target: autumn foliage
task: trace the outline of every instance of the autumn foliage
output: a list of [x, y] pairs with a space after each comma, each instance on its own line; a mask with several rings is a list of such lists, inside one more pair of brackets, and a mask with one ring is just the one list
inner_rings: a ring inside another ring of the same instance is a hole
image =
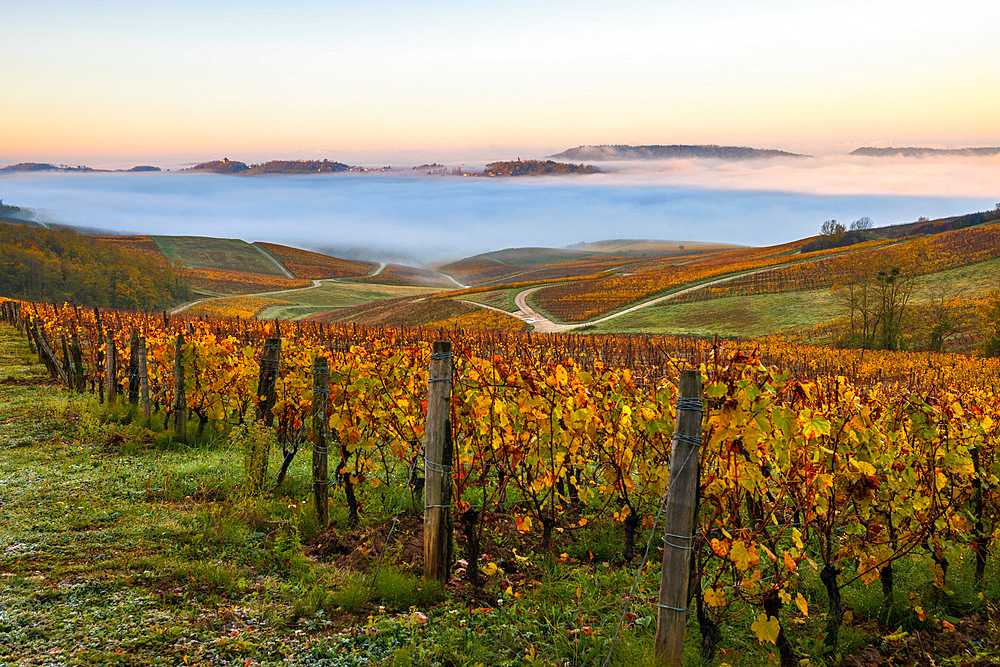
[[[891, 599], [893, 565], [913, 552], [925, 555], [936, 587], [947, 588], [950, 554], [956, 548], [970, 555], [976, 585], [982, 586], [986, 555], [1000, 534], [1000, 361], [948, 355], [841, 351], [799, 346], [780, 340], [725, 344], [655, 337], [580, 337], [498, 332], [439, 331], [297, 323], [275, 332], [276, 323], [104, 312], [100, 323], [91, 311], [22, 302], [21, 313], [35, 318], [50, 341], [77, 330], [88, 343], [90, 380], [100, 381], [101, 331], [110, 331], [123, 351], [132, 328], [145, 332], [150, 362], [150, 388], [161, 409], [169, 413], [174, 384], [183, 380], [189, 409], [207, 425], [240, 423], [256, 404], [258, 371], [264, 337], [281, 334], [282, 354], [274, 416], [281, 439], [301, 437], [314, 412], [312, 362], [322, 356], [331, 364], [324, 418], [341, 450], [340, 481], [353, 510], [362, 510], [420, 459], [431, 339], [449, 337], [455, 346], [452, 410], [456, 512], [466, 511], [474, 498], [485, 515], [508, 503], [514, 513], [490, 517], [514, 525], [523, 549], [551, 547], [560, 530], [587, 541], [591, 525], [620, 525], [628, 558], [639, 533], [650, 529], [666, 491], [680, 368], [698, 368], [703, 380], [703, 431], [698, 463], [701, 504], [690, 541], [694, 562], [694, 608], [710, 649], [718, 639], [718, 625], [751, 612], [753, 633], [790, 660], [792, 619], [808, 616], [820, 602], [809, 598], [805, 578], [817, 574], [827, 591], [825, 643], [834, 647], [844, 613], [839, 591], [854, 581], [882, 582], [883, 594]], [[184, 378], [173, 377], [174, 342], [184, 330]]]

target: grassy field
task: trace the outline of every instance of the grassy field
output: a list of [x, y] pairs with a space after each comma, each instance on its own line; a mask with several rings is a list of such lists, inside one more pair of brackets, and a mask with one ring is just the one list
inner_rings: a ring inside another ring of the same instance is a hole
[[438, 291], [430, 288], [342, 282], [323, 282], [318, 288], [296, 291], [281, 294], [280, 298], [293, 304], [265, 308], [258, 316], [264, 319], [296, 319], [321, 311], [351, 307], [377, 301], [405, 296], [413, 296]]
[[947, 298], [961, 297], [968, 298], [980, 298], [993, 289], [1000, 289], [1000, 258], [918, 277], [915, 281], [915, 301], [922, 302], [943, 295]]
[[512, 289], [505, 289], [493, 291], [476, 293], [465, 295], [459, 298], [465, 300], [483, 304], [509, 312], [517, 312], [518, 308], [514, 300], [516, 295], [522, 290], [518, 288]]
[[810, 329], [830, 319], [836, 308], [834, 298], [827, 290], [721, 298], [708, 301], [671, 305], [669, 301], [633, 312], [587, 328], [582, 331], [599, 333], [669, 333], [682, 335], [740, 337], [756, 337], [768, 335], [783, 329]]
[[284, 272], [256, 248], [250, 244], [236, 239], [220, 239], [200, 237], [156, 236], [153, 238], [163, 255], [188, 267], [201, 267], [278, 276], [285, 276]]

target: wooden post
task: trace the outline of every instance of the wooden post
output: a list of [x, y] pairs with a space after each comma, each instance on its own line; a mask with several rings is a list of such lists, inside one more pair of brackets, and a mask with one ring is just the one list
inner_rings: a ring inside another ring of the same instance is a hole
[[37, 342], [32, 334], [31, 323], [31, 315], [26, 315], [22, 321], [22, 327], [32, 353], [39, 353]]
[[85, 389], [85, 377], [82, 359], [82, 353], [79, 336], [74, 328], [71, 338], [71, 352], [75, 377], [75, 389], [77, 393], [84, 393]]
[[268, 338], [265, 342], [259, 370], [258, 391], [257, 420], [263, 420], [269, 426], [273, 426], [274, 416], [271, 410], [276, 402], [276, 382], [278, 375], [280, 359], [281, 338]]
[[105, 352], [105, 387], [108, 403], [114, 403], [117, 395], [117, 360], [116, 347], [113, 330], [109, 328], [106, 333]]
[[95, 382], [97, 385], [99, 397], [99, 404], [104, 404], [104, 393], [105, 381], [97, 381], [99, 378], [104, 366], [105, 353], [101, 348], [101, 341], [104, 337], [104, 331], [101, 314], [99, 309], [95, 306], [94, 311], [96, 326], [96, 339], [94, 345], [96, 349], [97, 361], [96, 360], [97, 369]]
[[313, 409], [312, 476], [317, 518], [321, 532], [327, 528], [329, 521], [329, 486], [328, 463], [327, 422], [327, 401], [329, 393], [329, 365], [326, 357], [320, 356], [314, 360], [313, 373], [314, 378]]
[[129, 395], [129, 403], [133, 405], [137, 405], [139, 400], [139, 373], [138, 369], [139, 363], [138, 353], [139, 341], [138, 331], [133, 329], [131, 333], [129, 351], [128, 389]]
[[452, 559], [452, 534], [453, 530], [451, 506], [452, 484], [451, 467], [453, 458], [450, 416], [450, 409], [452, 382], [452, 344], [448, 341], [434, 341], [430, 365], [424, 450], [425, 462], [424, 506], [424, 575], [427, 580], [436, 579], [445, 583], [449, 577]]
[[37, 344], [39, 360], [44, 363], [53, 378], [61, 378], [65, 383], [66, 379], [65, 374], [62, 368], [47, 342], [43, 331], [37, 324], [37, 319], [32, 325], [32, 331]]
[[75, 372], [71, 360], [68, 343], [65, 335], [61, 335], [61, 342], [63, 361], [62, 366], [64, 374], [64, 379], [67, 385], [67, 389], [71, 392], [74, 390], [75, 380]]
[[143, 418], [148, 420], [151, 414], [148, 380], [148, 367], [146, 341], [145, 337], [140, 336], [137, 349], [138, 357], [138, 367], [140, 396]]
[[681, 666], [683, 656], [683, 643], [687, 618], [689, 572], [699, 480], [699, 458], [702, 424], [702, 390], [700, 370], [686, 370], [681, 373], [676, 426], [671, 449], [669, 482], [663, 530], [663, 555], [657, 613], [657, 628], [654, 645], [655, 663], [659, 665]]
[[182, 442], [186, 442], [187, 424], [187, 408], [186, 404], [184, 371], [182, 353], [184, 342], [183, 332], [178, 332], [175, 345], [174, 382], [174, 433]]

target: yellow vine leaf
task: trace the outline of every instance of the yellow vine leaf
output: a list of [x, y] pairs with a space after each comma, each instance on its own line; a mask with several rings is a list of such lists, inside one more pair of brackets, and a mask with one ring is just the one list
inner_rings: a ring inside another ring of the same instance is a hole
[[730, 558], [736, 565], [739, 570], [744, 572], [755, 566], [759, 563], [759, 558], [753, 545], [747, 546], [743, 540], [736, 540], [733, 544], [730, 550]]
[[809, 617], [808, 607], [808, 603], [802, 594], [803, 593], [798, 593], [795, 599], [795, 603], [799, 610], [805, 617]]
[[780, 623], [776, 617], [769, 617], [764, 613], [760, 613], [750, 628], [760, 642], [769, 642], [775, 645], [780, 629]]
[[723, 607], [726, 603], [726, 599], [725, 592], [721, 589], [709, 587], [705, 591], [703, 595], [706, 604], [712, 607]]

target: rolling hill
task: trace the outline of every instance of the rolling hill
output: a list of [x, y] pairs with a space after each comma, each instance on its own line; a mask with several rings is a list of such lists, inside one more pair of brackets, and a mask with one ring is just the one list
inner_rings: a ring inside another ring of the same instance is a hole
[[958, 157], [972, 157], [991, 156], [1000, 154], [1000, 147], [973, 147], [949, 149], [922, 147], [862, 147], [852, 151], [849, 155], [875, 157], [916, 157], [935, 156]]
[[765, 149], [737, 146], [697, 145], [583, 145], [547, 157], [563, 159], [582, 160], [651, 160], [685, 158], [705, 158], [729, 160], [742, 160], [783, 157], [806, 157], [802, 155], [775, 149]]
[[[520, 247], [492, 251], [433, 268], [348, 260], [272, 243], [195, 237], [99, 236], [94, 239], [140, 257], [171, 263], [203, 296], [191, 313], [416, 326], [451, 326], [516, 330], [531, 326], [540, 331], [717, 334], [728, 336], [760, 336], [782, 331], [819, 340], [830, 340], [844, 306], [835, 289], [857, 278], [892, 268], [913, 285], [912, 310], [917, 319], [949, 302], [958, 322], [948, 333], [951, 346], [972, 345], [971, 325], [980, 299], [1000, 285], [1000, 209], [843, 234], [814, 237], [758, 248], [675, 241], [615, 239], [576, 244], [566, 248]], [[923, 325], [914, 319], [911, 336], [921, 335]]]

